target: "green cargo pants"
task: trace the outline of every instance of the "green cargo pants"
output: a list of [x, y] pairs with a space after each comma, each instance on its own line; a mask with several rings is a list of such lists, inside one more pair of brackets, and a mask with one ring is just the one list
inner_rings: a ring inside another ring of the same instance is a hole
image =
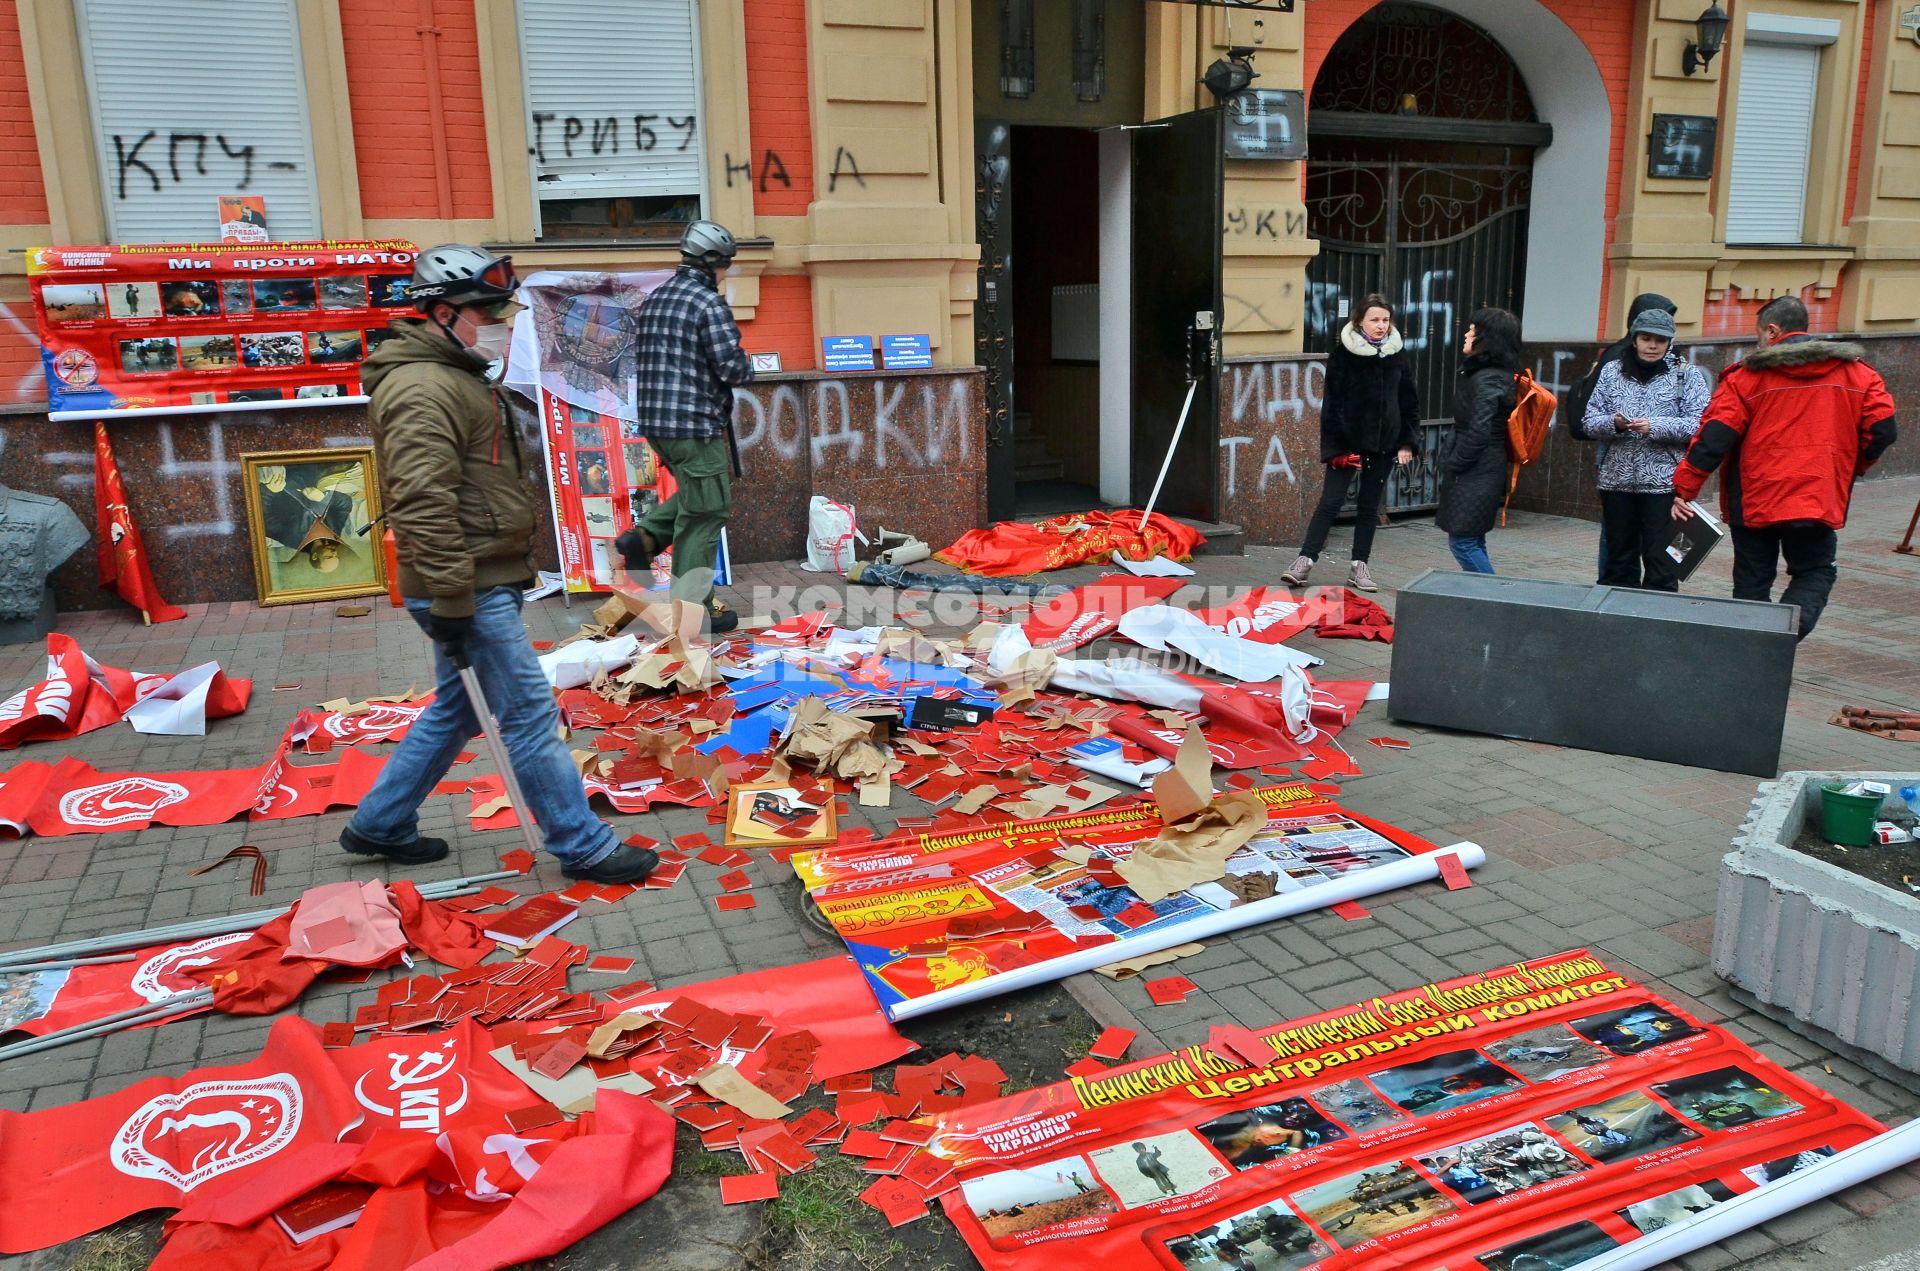
[[704, 439], [647, 438], [677, 485], [677, 491], [639, 520], [638, 525], [660, 549], [673, 548], [670, 598], [707, 606], [714, 592], [714, 571], [721, 534], [731, 513], [731, 473], [725, 436]]

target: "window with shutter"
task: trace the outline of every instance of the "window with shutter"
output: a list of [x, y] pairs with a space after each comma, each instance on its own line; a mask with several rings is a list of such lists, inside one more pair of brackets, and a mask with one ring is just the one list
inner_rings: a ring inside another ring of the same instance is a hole
[[1815, 121], [1820, 56], [1820, 45], [1805, 37], [1786, 36], [1790, 43], [1761, 38], [1751, 25], [1741, 54], [1734, 139], [1729, 182], [1726, 239], [1729, 244], [1795, 244], [1803, 242], [1810, 152]]
[[705, 169], [695, 0], [518, 0], [532, 170], [542, 238], [634, 237], [671, 234], [701, 215]]
[[322, 237], [301, 47], [293, 0], [250, 0], [242, 6], [221, 0], [77, 0], [78, 27], [88, 84], [109, 234], [116, 243], [217, 241], [220, 195], [246, 194], [264, 197], [268, 233], [281, 242]]

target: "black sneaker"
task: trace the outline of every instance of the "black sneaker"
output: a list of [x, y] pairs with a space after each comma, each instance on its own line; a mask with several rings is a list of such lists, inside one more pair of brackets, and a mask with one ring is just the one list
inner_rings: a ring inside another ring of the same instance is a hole
[[709, 603], [710, 631], [715, 635], [728, 633], [736, 629], [740, 623], [738, 613], [718, 600]]
[[562, 873], [566, 878], [609, 884], [642, 882], [659, 864], [658, 854], [649, 849], [641, 849], [622, 844], [606, 857], [592, 865], [580, 867], [563, 866]]
[[407, 844], [385, 844], [363, 837], [348, 827], [342, 830], [339, 843], [344, 850], [357, 855], [387, 858], [397, 864], [416, 865], [431, 863], [444, 859], [449, 853], [449, 845], [445, 840], [422, 836]]

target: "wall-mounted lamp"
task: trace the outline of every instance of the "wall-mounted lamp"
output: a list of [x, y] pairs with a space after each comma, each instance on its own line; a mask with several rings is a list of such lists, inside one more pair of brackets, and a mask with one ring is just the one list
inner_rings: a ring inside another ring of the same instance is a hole
[[1215, 60], [1205, 72], [1202, 81], [1215, 98], [1222, 101], [1248, 88], [1257, 74], [1252, 68], [1250, 59], [1255, 50], [1250, 47], [1234, 47], [1229, 49], [1227, 57]]
[[1696, 20], [1697, 41], [1686, 43], [1683, 54], [1683, 68], [1687, 77], [1706, 70], [1713, 59], [1722, 49], [1726, 32], [1731, 20], [1727, 13], [1716, 0]]

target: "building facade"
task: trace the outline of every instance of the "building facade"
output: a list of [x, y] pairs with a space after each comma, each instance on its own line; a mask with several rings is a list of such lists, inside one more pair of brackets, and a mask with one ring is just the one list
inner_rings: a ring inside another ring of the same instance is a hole
[[[49, 423], [22, 250], [45, 244], [191, 241], [212, 236], [218, 195], [261, 194], [275, 239], [479, 241], [533, 269], [639, 270], [671, 262], [679, 225], [696, 214], [727, 223], [744, 245], [728, 289], [749, 350], [779, 354], [782, 369], [740, 392], [736, 420], [750, 474], [734, 538], [744, 558], [796, 555], [811, 493], [853, 501], [863, 519], [944, 541], [991, 516], [1143, 500], [1177, 430], [1162, 505], [1246, 527], [1251, 541], [1289, 541], [1313, 496], [1321, 354], [1354, 300], [1375, 289], [1391, 297], [1421, 369], [1424, 413], [1444, 418], [1462, 319], [1483, 302], [1518, 311], [1541, 379], [1567, 383], [1641, 290], [1674, 298], [1683, 340], [1709, 368], [1730, 360], [1765, 299], [1801, 294], [1820, 328], [1866, 335], [1896, 391], [1920, 388], [1920, 8], [1891, 0], [1735, 0], [1719, 55], [1699, 66], [1701, 0], [1298, 0], [1288, 12], [1152, 0], [258, 0], [242, 8], [206, 0], [5, 0], [0, 3], [0, 238], [1, 480], [85, 505], [90, 479], [83, 425]], [[239, 454], [364, 437], [359, 407], [127, 420], [112, 426], [164, 587], [179, 600], [249, 597], [237, 486]], [[927, 335], [934, 369], [870, 374], [819, 371], [822, 337]], [[1582, 510], [1579, 454], [1569, 450], [1529, 475], [1522, 495], [1536, 506]], [[1257, 78], [1226, 112], [1202, 78], [1235, 47]], [[1431, 501], [1425, 458], [1393, 496], [1406, 509]], [[84, 568], [68, 566], [63, 602], [98, 603]]]

